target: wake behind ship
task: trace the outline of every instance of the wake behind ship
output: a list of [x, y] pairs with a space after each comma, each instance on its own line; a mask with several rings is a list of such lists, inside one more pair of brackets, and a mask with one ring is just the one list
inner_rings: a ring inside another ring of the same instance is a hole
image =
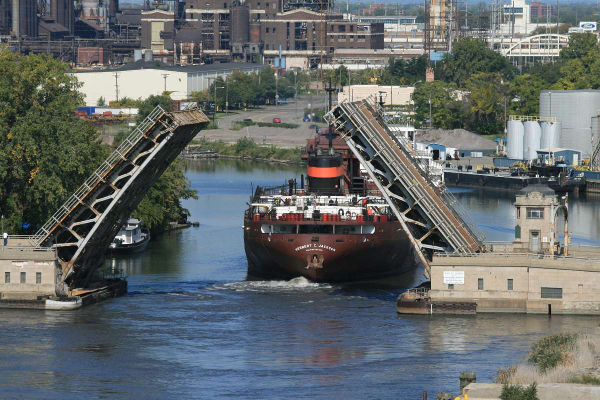
[[249, 267], [249, 275], [262, 277], [288, 279], [301, 276], [319, 282], [337, 282], [371, 280], [403, 274], [417, 267], [410, 240], [374, 184], [361, 174], [359, 162], [354, 158], [345, 141], [330, 131], [329, 133], [318, 133], [314, 139], [309, 139], [303, 155], [307, 162], [307, 179], [306, 186], [302, 175], [299, 186], [296, 180], [290, 180], [287, 185], [268, 188], [257, 186], [244, 217], [244, 244]]

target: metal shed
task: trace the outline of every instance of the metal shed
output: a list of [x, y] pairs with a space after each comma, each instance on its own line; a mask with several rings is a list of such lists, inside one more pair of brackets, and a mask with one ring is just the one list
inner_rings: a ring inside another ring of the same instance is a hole
[[549, 149], [543, 149], [537, 150], [538, 160], [546, 164], [551, 165], [556, 164], [577, 165], [581, 162], [582, 152], [577, 150], [561, 148], [551, 148]]

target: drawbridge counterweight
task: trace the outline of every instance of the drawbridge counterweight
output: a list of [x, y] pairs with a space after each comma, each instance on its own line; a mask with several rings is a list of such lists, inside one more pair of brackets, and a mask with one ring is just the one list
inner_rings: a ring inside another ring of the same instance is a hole
[[339, 104], [324, 117], [345, 140], [384, 196], [409, 237], [429, 276], [429, 262], [434, 252], [473, 253], [483, 251], [483, 234], [479, 235], [474, 234], [475, 224], [465, 222], [466, 212], [457, 212], [458, 202], [442, 183], [435, 182], [414, 156], [410, 147], [392, 134], [385, 123], [380, 105], [373, 101], [366, 100], [352, 103], [346, 102]]
[[209, 123], [209, 119], [200, 111], [195, 109], [169, 112], [157, 106], [130, 134], [124, 141], [100, 166], [39, 230], [30, 240], [35, 247], [55, 245], [58, 259], [62, 267], [62, 275], [56, 278], [62, 285], [57, 284], [57, 292], [68, 293], [69, 287], [86, 287], [94, 273], [104, 263], [104, 255], [113, 239], [125, 221], [136, 208], [152, 185], [162, 174], [189, 142]]

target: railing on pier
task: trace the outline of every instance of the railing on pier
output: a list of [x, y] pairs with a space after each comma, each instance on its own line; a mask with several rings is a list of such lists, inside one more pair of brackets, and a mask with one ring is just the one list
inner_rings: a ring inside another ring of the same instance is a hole
[[[438, 252], [434, 254], [435, 257], [446, 258], [460, 257], [477, 258], [503, 258], [514, 259], [521, 258], [547, 260], [568, 260], [591, 261], [600, 261], [600, 252], [598, 252], [598, 258], [589, 257], [567, 256], [554, 255], [541, 253], [517, 252], [510, 252], [498, 252], [476, 253], [467, 253], [463, 254], [453, 253]], [[571, 247], [570, 250], [574, 250]]]

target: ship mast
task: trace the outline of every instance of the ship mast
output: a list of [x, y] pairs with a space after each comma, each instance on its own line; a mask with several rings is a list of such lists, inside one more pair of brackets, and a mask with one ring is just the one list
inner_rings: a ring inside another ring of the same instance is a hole
[[[329, 87], [325, 89], [328, 93], [328, 113], [332, 108], [333, 104], [332, 103], [332, 93], [337, 90], [335, 87], [332, 87], [332, 78], [330, 74], [329, 79]], [[331, 123], [329, 123], [328, 127], [329, 147], [328, 152], [329, 156], [334, 154], [333, 145], [333, 128]]]

